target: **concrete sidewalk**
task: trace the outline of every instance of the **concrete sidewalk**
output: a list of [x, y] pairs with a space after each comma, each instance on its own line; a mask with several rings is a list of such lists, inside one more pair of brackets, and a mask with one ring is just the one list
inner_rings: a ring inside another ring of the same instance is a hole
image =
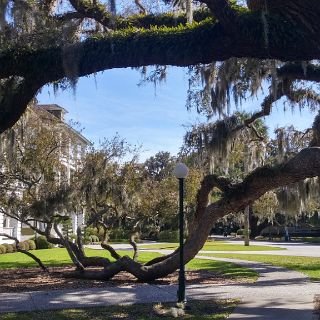
[[[229, 261], [256, 270], [261, 275], [256, 283], [250, 284], [220, 285], [193, 285], [187, 286], [187, 299], [200, 299], [198, 300], [229, 298], [241, 298], [241, 303], [230, 318], [240, 320], [244, 319], [283, 320], [309, 320], [318, 319], [312, 314], [314, 296], [320, 292], [320, 285], [309, 281], [307, 277], [297, 272], [278, 267], [232, 259], [205, 257], [201, 256], [202, 259]], [[143, 284], [126, 286], [103, 288], [78, 289], [70, 290], [28, 292], [24, 293], [0, 293], [0, 312], [5, 312], [41, 310], [103, 306], [119, 304], [147, 303], [176, 301], [177, 286], [167, 285], [163, 286]]]
[[[250, 241], [250, 245], [261, 246], [279, 247], [285, 250], [275, 250], [253, 251], [215, 251], [201, 250], [200, 253], [214, 253], [237, 254], [246, 254], [255, 255], [262, 254], [271, 255], [294, 256], [320, 257], [320, 245], [314, 244], [303, 243], [285, 242], [280, 242], [254, 241]], [[117, 250], [132, 250], [132, 246], [128, 244], [114, 244], [113, 247]], [[219, 239], [227, 243], [232, 245], [236, 245], [243, 244], [243, 241], [237, 240], [229, 240], [225, 238]], [[173, 250], [167, 249], [160, 250], [156, 249], [140, 248], [141, 251], [147, 251], [170, 252]], [[148, 243], [142, 243], [141, 245], [145, 246], [152, 245], [156, 244], [160, 246], [162, 244], [166, 245], [167, 243], [146, 242]], [[101, 245], [89, 245], [86, 247], [94, 249], [102, 250]]]
[[176, 300], [176, 286], [166, 286], [144, 285], [138, 285], [115, 287], [66, 290], [41, 291], [18, 293], [0, 293], [0, 313], [7, 312], [32, 311], [75, 308], [92, 307], [113, 305], [122, 304], [147, 303], [158, 302], [170, 302]]

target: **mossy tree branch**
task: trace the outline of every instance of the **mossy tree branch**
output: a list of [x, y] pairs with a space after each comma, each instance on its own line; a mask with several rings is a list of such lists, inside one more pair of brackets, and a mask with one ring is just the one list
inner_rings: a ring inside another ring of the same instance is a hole
[[[29, 47], [21, 47], [17, 49], [2, 49], [0, 57], [0, 78], [4, 79], [10, 77], [17, 76], [25, 79], [13, 93], [8, 95], [1, 104], [0, 133], [12, 126], [19, 118], [29, 102], [43, 85], [70, 76], [69, 68], [73, 70], [73, 77], [81, 77], [97, 72], [114, 68], [137, 67], [151, 65], [162, 65], [187, 66], [221, 60], [225, 60], [231, 57], [248, 57], [262, 59], [273, 59], [291, 61], [296, 61], [320, 59], [320, 46], [310, 38], [308, 30], [303, 23], [299, 24], [284, 19], [281, 15], [273, 14], [265, 15], [268, 23], [268, 48], [265, 41], [265, 26], [258, 11], [253, 13], [237, 13], [237, 18], [234, 23], [235, 27], [233, 32], [227, 31], [221, 22], [207, 21], [197, 24], [174, 27], [163, 27], [147, 29], [128, 29], [114, 32], [101, 36], [94, 37], [78, 43], [68, 45], [39, 48]], [[169, 19], [171, 24], [175, 20]], [[70, 62], [72, 66], [68, 68]]]

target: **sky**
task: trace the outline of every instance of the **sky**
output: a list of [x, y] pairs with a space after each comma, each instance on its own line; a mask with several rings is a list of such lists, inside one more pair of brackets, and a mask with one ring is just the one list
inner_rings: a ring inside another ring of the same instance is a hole
[[[95, 76], [80, 78], [75, 93], [71, 90], [61, 91], [54, 95], [52, 87], [46, 86], [37, 97], [39, 104], [55, 103], [65, 108], [68, 112], [66, 119], [80, 122], [83, 129], [82, 134], [97, 145], [104, 138], [111, 138], [117, 133], [131, 144], [136, 145], [142, 145], [141, 161], [142, 161], [160, 151], [168, 151], [173, 155], [177, 154], [183, 143], [183, 137], [188, 127], [196, 123], [206, 121], [205, 117], [197, 114], [195, 110], [189, 111], [185, 107], [188, 84], [188, 79], [185, 68], [170, 68], [166, 81], [156, 87], [151, 83], [140, 86], [141, 76], [138, 70], [127, 69], [114, 69], [100, 73]], [[283, 103], [279, 102], [274, 108], [271, 115], [265, 119], [271, 135], [275, 127], [294, 124], [298, 129], [302, 130], [311, 126], [315, 116], [305, 111], [292, 113], [290, 109], [284, 113], [283, 108]], [[262, 95], [246, 101], [241, 109], [248, 111], [259, 110]]]

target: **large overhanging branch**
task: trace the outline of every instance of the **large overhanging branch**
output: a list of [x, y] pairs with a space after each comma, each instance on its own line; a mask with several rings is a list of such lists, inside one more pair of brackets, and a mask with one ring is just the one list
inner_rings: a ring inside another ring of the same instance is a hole
[[[38, 73], [40, 64], [43, 69], [42, 73], [47, 74], [47, 82], [61, 79], [65, 74], [63, 60], [66, 54], [74, 55], [78, 62], [78, 77], [112, 68], [129, 67], [136, 67], [150, 65], [164, 65], [187, 66], [202, 63], [209, 63], [213, 61], [225, 60], [231, 57], [249, 57], [261, 59], [274, 59], [291, 61], [302, 60], [308, 60], [320, 58], [320, 49], [318, 45], [314, 45], [308, 41], [308, 35], [302, 32], [293, 34], [288, 23], [276, 17], [270, 17], [269, 26], [269, 45], [267, 49], [263, 40], [264, 26], [259, 16], [254, 14], [243, 14], [241, 18], [237, 19], [237, 32], [231, 35], [224, 31], [219, 23], [213, 23], [209, 22], [194, 26], [187, 26], [178, 28], [153, 30], [130, 30], [113, 33], [99, 39], [89, 39], [83, 42], [68, 46], [67, 50], [61, 47], [49, 48], [38, 50], [22, 48], [17, 53], [11, 50], [2, 52], [0, 59], [0, 76], [4, 78], [13, 75], [23, 76]], [[250, 29], [255, 26], [254, 30]]]
[[[130, 29], [113, 32], [106, 35], [93, 38], [74, 44], [46, 48], [20, 47], [17, 51], [13, 49], [3, 50], [0, 55], [0, 78], [4, 79], [14, 76], [26, 78], [16, 93], [1, 103], [0, 118], [0, 133], [12, 126], [19, 118], [29, 102], [43, 85], [69, 77], [77, 78], [101, 71], [114, 68], [137, 67], [151, 65], [189, 66], [201, 63], [209, 63], [213, 61], [225, 60], [231, 57], [250, 57], [260, 59], [273, 59], [291, 61], [298, 61], [320, 59], [320, 50], [319, 41], [315, 42], [303, 24], [292, 23], [281, 16], [274, 14], [266, 15], [265, 19], [261, 19], [261, 13], [237, 13], [234, 31], [226, 31], [221, 22], [206, 21], [198, 24], [168, 28], [144, 29]], [[268, 25], [268, 41], [266, 41], [265, 25], [266, 21]], [[73, 74], [70, 76], [70, 68]]]
[[[233, 185], [232, 189], [228, 193], [226, 198], [234, 208], [230, 211], [237, 212], [256, 200], [266, 192], [277, 188], [290, 185], [305, 179], [315, 177], [320, 175], [320, 147], [311, 147], [302, 150], [301, 152], [287, 162], [278, 165], [273, 167], [268, 167], [268, 166], [256, 169], [241, 183]], [[236, 200], [240, 200], [238, 204]], [[210, 210], [210, 205], [207, 210]]]
[[15, 88], [11, 90], [6, 90], [0, 103], [0, 133], [13, 126], [19, 119], [23, 113], [26, 109], [28, 104], [35, 96], [38, 91], [46, 82], [39, 81], [37, 77], [33, 78], [27, 77], [25, 79], [21, 79], [19, 84]]

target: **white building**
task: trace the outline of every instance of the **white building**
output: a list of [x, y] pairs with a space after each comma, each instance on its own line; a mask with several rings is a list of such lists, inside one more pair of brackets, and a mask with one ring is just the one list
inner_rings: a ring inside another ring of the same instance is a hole
[[[69, 181], [72, 175], [72, 171], [75, 170], [80, 159], [84, 156], [86, 149], [92, 143], [70, 126], [64, 121], [64, 116], [67, 111], [63, 108], [55, 104], [48, 105], [38, 105], [30, 107], [28, 112], [34, 112], [40, 120], [45, 122], [48, 121], [53, 120], [58, 129], [57, 131], [61, 139], [63, 134], [74, 137], [64, 146], [64, 150], [60, 154], [59, 161], [64, 169], [66, 175]], [[9, 217], [0, 211], [0, 233], [4, 233], [15, 237], [20, 241], [28, 239], [34, 236], [34, 231], [26, 225], [22, 225], [18, 220]], [[15, 127], [9, 132], [4, 133], [1, 139], [14, 139], [24, 130], [28, 130], [28, 126], [26, 124], [27, 120], [23, 117]], [[83, 223], [84, 217], [80, 214], [71, 213], [72, 221], [72, 227], [74, 234], [79, 224]], [[12, 243], [13, 241], [0, 236], [0, 243]], [[2, 150], [2, 142], [0, 142], [0, 153]], [[4, 170], [1, 167], [0, 170]]]

